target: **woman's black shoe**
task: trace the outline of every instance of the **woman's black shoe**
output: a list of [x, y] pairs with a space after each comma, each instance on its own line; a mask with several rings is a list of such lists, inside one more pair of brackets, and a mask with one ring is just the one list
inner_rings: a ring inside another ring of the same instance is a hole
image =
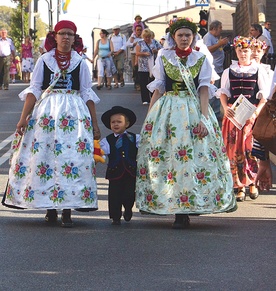
[[184, 214], [176, 214], [175, 216], [175, 220], [172, 226], [173, 229], [184, 229], [188, 228], [190, 224], [190, 220], [188, 215]]
[[49, 211], [48, 209], [45, 217], [45, 221], [50, 224], [54, 224], [57, 223], [57, 213], [56, 209], [49, 209]]
[[71, 228], [73, 225], [73, 223], [71, 219], [71, 209], [64, 209], [62, 213], [61, 222], [62, 220], [61, 226], [65, 228]]

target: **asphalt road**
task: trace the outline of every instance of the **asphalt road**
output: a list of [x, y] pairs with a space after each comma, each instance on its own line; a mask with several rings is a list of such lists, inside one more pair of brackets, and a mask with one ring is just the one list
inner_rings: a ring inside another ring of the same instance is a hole
[[[109, 291], [147, 290], [151, 291], [198, 290], [269, 291], [275, 290], [276, 280], [275, 266], [276, 262], [276, 187], [274, 178], [274, 186], [271, 191], [262, 193], [257, 200], [252, 200], [248, 197], [246, 201], [238, 204], [238, 209], [235, 213], [191, 217], [191, 227], [187, 230], [173, 230], [171, 226], [174, 216], [152, 216], [142, 215], [134, 208], [134, 218], [128, 223], [123, 222], [121, 226], [112, 226], [108, 217], [107, 202], [107, 182], [104, 178], [105, 165], [97, 164], [99, 211], [89, 213], [73, 212], [74, 227], [70, 229], [63, 229], [59, 225], [51, 227], [44, 222], [45, 211], [15, 210], [0, 206], [0, 291], [45, 291], [57, 290], [76, 291], [82, 290]], [[10, 145], [7, 139], [13, 132], [23, 104], [16, 95], [26, 86], [21, 84], [11, 85], [9, 91], [0, 91], [1, 104], [0, 109], [0, 154], [3, 162]], [[115, 105], [122, 105], [135, 111], [137, 115], [137, 123], [130, 129], [138, 134], [148, 107], [142, 104], [139, 93], [135, 92], [132, 85], [128, 84], [123, 88], [98, 91], [101, 101], [97, 107], [98, 121], [103, 112]], [[7, 179], [8, 165], [7, 161], [0, 165], [0, 196], [2, 196]], [[103, 136], [110, 132], [99, 121]]]

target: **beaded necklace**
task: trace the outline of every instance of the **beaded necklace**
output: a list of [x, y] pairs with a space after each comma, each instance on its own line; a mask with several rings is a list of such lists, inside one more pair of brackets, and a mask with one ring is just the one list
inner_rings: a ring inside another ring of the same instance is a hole
[[71, 51], [67, 52], [60, 52], [57, 48], [55, 51], [55, 56], [58, 66], [60, 69], [63, 76], [63, 78], [64, 80], [67, 72], [68, 67], [69, 69], [71, 56]]

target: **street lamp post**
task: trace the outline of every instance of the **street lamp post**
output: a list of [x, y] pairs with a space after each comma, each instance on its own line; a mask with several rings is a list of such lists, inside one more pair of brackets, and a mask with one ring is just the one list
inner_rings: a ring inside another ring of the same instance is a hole
[[48, 10], [49, 24], [49, 31], [52, 31], [53, 29], [53, 18], [52, 11], [53, 13], [52, 8], [52, 0], [44, 0], [47, 2], [48, 6]]

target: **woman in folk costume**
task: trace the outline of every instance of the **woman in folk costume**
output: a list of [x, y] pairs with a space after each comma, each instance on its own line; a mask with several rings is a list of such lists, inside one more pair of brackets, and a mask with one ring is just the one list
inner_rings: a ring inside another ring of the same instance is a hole
[[236, 207], [235, 197], [233, 193], [232, 180], [229, 162], [225, 150], [219, 126], [213, 111], [208, 104], [212, 67], [204, 54], [191, 49], [192, 43], [196, 34], [197, 28], [194, 23], [186, 19], [179, 19], [171, 24], [169, 39], [173, 46], [171, 49], [163, 49], [159, 52], [153, 72], [155, 80], [147, 86], [154, 93], [149, 107], [149, 111], [143, 125], [141, 133], [141, 142], [138, 149], [136, 193], [136, 205], [141, 212], [162, 215], [175, 214], [174, 229], [185, 228], [189, 226], [189, 214], [204, 214], [234, 211]]
[[[255, 40], [250, 37], [236, 36], [233, 43], [237, 55], [238, 61], [233, 61], [229, 68], [224, 70], [221, 81], [221, 88], [217, 93], [220, 97], [221, 103], [224, 110], [224, 116], [222, 124], [222, 132], [228, 155], [230, 162], [233, 181], [233, 187], [237, 190], [236, 201], [244, 201], [246, 197], [246, 192], [245, 187], [249, 186], [249, 194], [251, 199], [256, 199], [258, 196], [258, 190], [255, 186], [255, 181], [258, 170], [258, 165], [256, 157], [252, 156], [252, 149], [253, 143], [252, 128], [259, 113], [266, 101], [269, 91], [267, 84], [268, 76], [265, 68], [257, 63], [252, 57], [252, 47], [256, 44]], [[235, 112], [230, 108], [240, 94], [244, 95], [246, 99], [256, 107], [254, 114], [248, 119], [242, 129], [239, 129], [228, 119], [234, 116]]]
[[3, 204], [10, 207], [33, 209], [47, 209], [46, 221], [54, 224], [57, 220], [57, 210], [62, 208], [62, 227], [72, 227], [71, 212], [71, 207], [84, 211], [97, 210], [97, 198], [95, 172], [95, 165], [93, 157], [93, 139], [100, 139], [100, 133], [96, 117], [95, 103], [99, 103], [99, 99], [92, 89], [91, 78], [88, 66], [79, 54], [82, 49], [82, 39], [76, 34], [77, 28], [73, 22], [62, 20], [56, 24], [54, 31], [48, 34], [45, 45], [48, 52], [42, 55], [37, 61], [29, 87], [22, 91], [19, 96], [21, 100], [25, 101], [20, 120], [17, 125], [17, 136], [12, 145], [14, 150], [9, 173], [9, 181]]

